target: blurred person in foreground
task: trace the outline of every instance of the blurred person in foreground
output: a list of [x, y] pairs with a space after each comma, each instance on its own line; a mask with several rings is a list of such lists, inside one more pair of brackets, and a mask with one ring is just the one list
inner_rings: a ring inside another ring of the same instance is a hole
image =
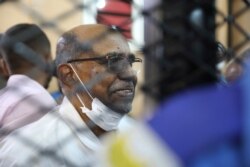
[[2, 138], [9, 133], [14, 130], [26, 125], [39, 119], [54, 107], [57, 105], [46, 89], [50, 81], [52, 75], [48, 69], [52, 60], [50, 43], [45, 33], [36, 25], [22, 23], [24, 24], [18, 24], [11, 27], [3, 34], [1, 41], [1, 53], [3, 57], [1, 61], [1, 68], [3, 71], [5, 76], [8, 76], [7, 86], [0, 90], [0, 128], [1, 134], [0, 138]]
[[[99, 150], [101, 146], [99, 137], [109, 132], [115, 131], [122, 126], [124, 120], [131, 109], [132, 102], [134, 98], [134, 92], [137, 81], [136, 73], [133, 69], [133, 63], [142, 61], [131, 53], [126, 39], [115, 29], [99, 24], [92, 25], [84, 25], [78, 26], [64, 33], [58, 41], [56, 61], [58, 78], [60, 85], [65, 96], [61, 105], [58, 109], [49, 113], [40, 120], [21, 129], [10, 135], [1, 142], [0, 157], [0, 166], [49, 166], [53, 167], [60, 166], [90, 166], [95, 160], [92, 156], [94, 152]], [[22, 136], [21, 140], [18, 135]]]

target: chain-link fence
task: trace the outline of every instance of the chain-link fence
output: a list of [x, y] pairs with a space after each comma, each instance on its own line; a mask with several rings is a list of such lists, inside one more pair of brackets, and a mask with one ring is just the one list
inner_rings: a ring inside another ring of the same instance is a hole
[[[202, 0], [178, 1], [165, 0], [163, 1], [155, 1], [147, 0], [143, 1], [119, 0], [89, 0], [91, 1], [73, 0], [49, 1], [35, 0], [31, 1], [25, 0], [2, 0], [0, 4], [1, 19], [1, 33], [5, 32], [7, 28], [17, 23], [26, 22], [34, 23], [45, 30], [51, 41], [53, 54], [55, 53], [56, 39], [66, 31], [77, 25], [97, 22], [99, 23], [106, 24], [123, 33], [136, 56], [143, 59], [143, 67], [138, 75], [139, 80], [133, 110], [143, 114], [141, 111], [149, 110], [142, 107], [144, 103], [143, 97], [147, 95], [147, 100], [158, 102], [170, 95], [187, 87], [214, 82], [218, 82], [218, 77], [219, 73], [216, 67], [219, 57], [216, 56], [217, 48], [217, 41], [225, 45], [225, 62], [229, 62], [234, 57], [244, 54], [249, 54], [250, 42], [250, 26], [249, 22], [250, 10], [250, 2], [247, 0], [202, 1]], [[49, 157], [59, 162], [63, 161], [68, 166], [77, 166], [72, 161], [65, 159], [57, 153], [64, 148], [57, 145], [51, 145], [49, 149], [40, 148], [39, 142], [35, 142], [19, 134], [15, 134], [16, 139], [23, 143], [27, 147], [33, 150], [34, 153], [44, 157]], [[20, 47], [16, 50], [22, 54], [25, 58], [51, 74], [54, 74], [54, 68], [45, 64], [39, 59], [34, 59], [34, 52], [28, 48], [24, 47]], [[104, 74], [86, 84], [87, 89], [98, 83], [104, 78], [106, 74]], [[65, 145], [73, 139], [70, 135], [60, 139], [60, 144]], [[40, 105], [38, 101], [32, 101], [30, 102], [42, 111], [51, 109]], [[92, 44], [110, 33], [108, 31], [91, 41]], [[4, 87], [7, 81], [6, 77], [3, 74], [0, 79], [0, 84]], [[22, 94], [16, 85], [15, 89], [10, 90], [17, 95]], [[87, 129], [78, 127], [74, 130], [77, 133], [82, 133]], [[57, 82], [53, 81], [51, 91], [57, 90]], [[62, 120], [64, 119], [56, 112], [52, 112], [52, 115]], [[9, 133], [6, 129], [1, 132], [2, 137]], [[83, 43], [79, 43], [81, 48], [87, 48]], [[151, 108], [152, 103], [147, 103], [146, 107]], [[32, 31], [24, 35], [32, 35]], [[93, 126], [91, 121], [88, 126]]]

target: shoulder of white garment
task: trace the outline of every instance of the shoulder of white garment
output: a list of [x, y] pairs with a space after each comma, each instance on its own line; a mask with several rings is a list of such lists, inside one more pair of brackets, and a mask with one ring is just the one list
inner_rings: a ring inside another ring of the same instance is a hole
[[[47, 114], [39, 120], [16, 130], [7, 136], [1, 141], [0, 142], [0, 164], [7, 164], [10, 162], [15, 165], [17, 166], [21, 166], [23, 164], [28, 163], [30, 166], [32, 162], [32, 158], [34, 160], [39, 159], [39, 151], [43, 150], [44, 149], [49, 148], [50, 145], [54, 145], [56, 141], [55, 139], [56, 139], [55, 127], [58, 119], [55, 114]], [[11, 164], [8, 165], [12, 166]]]
[[22, 88], [24, 92], [26, 89], [26, 91], [39, 92], [45, 90], [47, 91], [41, 84], [36, 81], [25, 75], [17, 74], [13, 75], [11, 75], [9, 79], [8, 78], [7, 87], [13, 87], [19, 89], [17, 88]]
[[[73, 106], [66, 100], [67, 103], [63, 103], [62, 106], [58, 106], [55, 111], [51, 112], [47, 114], [39, 120], [20, 129], [11, 134], [2, 141], [0, 143], [0, 162], [3, 163], [14, 162], [18, 165], [25, 163], [30, 165], [32, 159], [41, 162], [38, 164], [45, 164], [49, 162], [55, 166], [58, 165], [52, 157], [46, 157], [39, 154], [39, 151], [44, 150], [50, 150], [58, 155], [63, 161], [63, 165], [68, 160], [74, 164], [82, 166], [87, 164], [93, 161], [91, 153], [93, 151], [86, 145], [90, 144], [94, 144], [89, 141], [88, 135], [87, 138], [82, 132], [78, 132], [78, 125], [82, 125], [75, 112]], [[59, 111], [64, 107], [65, 111]], [[76, 129], [71, 128], [76, 126]], [[22, 140], [23, 137], [26, 140]]]
[[[43, 95], [43, 97], [38, 97], [39, 101], [52, 101], [56, 104], [55, 100], [52, 97], [46, 89], [40, 84], [34, 80], [24, 75], [13, 75], [8, 79], [7, 86], [1, 90], [0, 95], [1, 99], [2, 99], [7, 103], [11, 103], [16, 101], [21, 100], [26, 97], [30, 95]], [[46, 95], [46, 99], [44, 99], [45, 97]]]

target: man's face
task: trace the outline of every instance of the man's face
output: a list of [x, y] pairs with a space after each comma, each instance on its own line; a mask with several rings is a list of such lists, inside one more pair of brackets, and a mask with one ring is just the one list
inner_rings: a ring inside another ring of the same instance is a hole
[[[120, 62], [114, 61], [105, 61], [105, 62], [97, 60], [95, 61], [85, 61], [78, 63], [71, 64], [76, 67], [76, 71], [78, 75], [82, 81], [89, 91], [92, 97], [101, 100], [104, 104], [110, 108], [115, 111], [123, 114], [128, 113], [131, 109], [131, 107], [134, 96], [137, 79], [135, 72], [125, 57], [125, 59]], [[130, 52], [129, 48], [125, 40], [119, 36], [116, 35], [103, 39], [93, 46], [93, 54], [83, 55], [79, 58], [85, 58], [98, 57], [110, 54], [119, 53], [123, 54], [126, 58]], [[82, 90], [80, 94], [84, 102], [88, 108], [92, 107], [87, 105], [92, 102], [88, 94]]]

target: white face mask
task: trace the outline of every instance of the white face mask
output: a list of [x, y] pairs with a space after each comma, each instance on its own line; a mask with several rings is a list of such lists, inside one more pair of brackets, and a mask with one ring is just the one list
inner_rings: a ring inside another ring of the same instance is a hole
[[78, 100], [80, 101], [83, 107], [81, 107], [82, 112], [86, 114], [94, 123], [103, 129], [107, 131], [109, 131], [117, 129], [120, 121], [123, 117], [124, 116], [120, 114], [116, 112], [115, 112], [109, 108], [104, 104], [97, 98], [93, 98], [89, 91], [88, 91], [86, 87], [83, 83], [80, 78], [71, 64], [70, 65], [72, 69], [76, 75], [81, 84], [92, 100], [92, 110], [91, 110], [86, 107], [78, 94], [77, 95]]

